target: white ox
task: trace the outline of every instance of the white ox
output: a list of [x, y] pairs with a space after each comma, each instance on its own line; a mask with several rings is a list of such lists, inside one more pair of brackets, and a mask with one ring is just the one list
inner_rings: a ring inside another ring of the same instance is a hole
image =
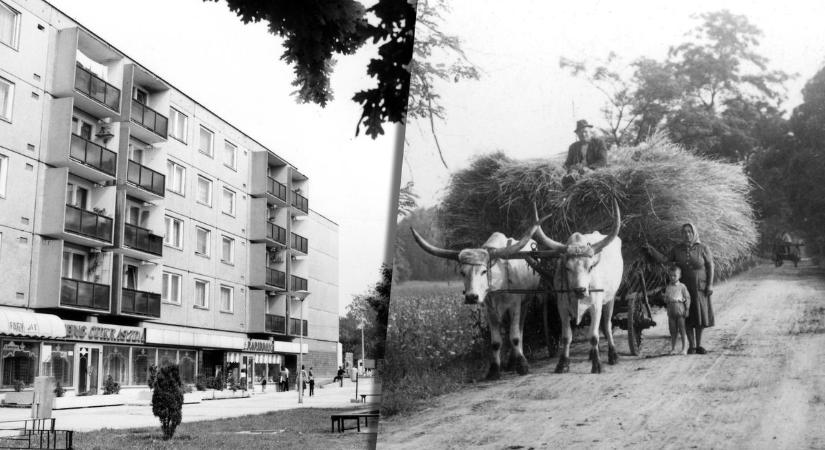
[[620, 285], [623, 272], [623, 260], [621, 252], [621, 241], [618, 237], [621, 221], [618, 205], [614, 199], [615, 223], [610, 235], [606, 236], [598, 232], [586, 234], [573, 233], [565, 244], [557, 242], [546, 236], [539, 227], [534, 236], [538, 242], [549, 250], [534, 252], [542, 256], [552, 256], [559, 257], [554, 276], [554, 288], [557, 292], [557, 305], [562, 327], [563, 352], [555, 369], [556, 373], [569, 372], [569, 351], [572, 340], [571, 319], [576, 318], [576, 324], [580, 323], [585, 312], [589, 310], [591, 322], [588, 334], [591, 345], [590, 356], [592, 363], [591, 373], [601, 373], [601, 367], [598, 347], [599, 339], [598, 331], [600, 326], [608, 342], [608, 364], [615, 364], [618, 358], [613, 339], [611, 321], [615, 295]]
[[535, 290], [539, 288], [540, 278], [523, 260], [506, 260], [502, 258], [523, 250], [530, 250], [535, 242], [530, 238], [539, 226], [535, 225], [518, 241], [498, 232], [493, 233], [481, 248], [470, 248], [459, 251], [439, 248], [429, 243], [412, 228], [412, 233], [419, 246], [430, 254], [459, 262], [465, 288], [464, 295], [466, 304], [484, 304], [490, 332], [491, 348], [491, 362], [486, 379], [500, 379], [500, 353], [502, 338], [500, 330], [503, 317], [508, 314], [510, 321], [509, 338], [515, 353], [517, 371], [521, 376], [529, 372], [529, 366], [522, 349], [522, 337], [525, 315], [525, 305], [530, 296], [526, 294], [510, 293], [494, 293], [499, 290], [518, 289]]

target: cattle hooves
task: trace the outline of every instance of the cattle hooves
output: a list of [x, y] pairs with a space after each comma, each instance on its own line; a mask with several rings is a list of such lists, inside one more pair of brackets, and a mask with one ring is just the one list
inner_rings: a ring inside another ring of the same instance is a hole
[[500, 380], [501, 376], [500, 369], [498, 365], [494, 365], [489, 368], [489, 369], [487, 374], [485, 378], [486, 380], [491, 381]]
[[567, 358], [561, 357], [556, 367], [554, 372], [558, 374], [563, 373], [568, 373], [569, 371], [569, 361]]
[[516, 366], [516, 370], [519, 375], [526, 375], [529, 371], [529, 365], [526, 359], [527, 358], [521, 357], [517, 362]]
[[598, 362], [594, 362], [592, 366], [591, 373], [596, 374], [600, 374], [601, 372], [601, 364]]
[[609, 348], [608, 351], [608, 363], [611, 365], [615, 365], [618, 361], [618, 355], [614, 348]]

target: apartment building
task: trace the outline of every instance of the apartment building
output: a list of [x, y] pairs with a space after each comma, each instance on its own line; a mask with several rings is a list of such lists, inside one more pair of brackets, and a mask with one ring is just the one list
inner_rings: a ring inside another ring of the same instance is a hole
[[229, 373], [248, 387], [266, 377], [272, 380], [284, 365], [296, 374], [299, 353], [318, 377], [331, 376], [337, 368], [338, 316], [338, 225], [309, 208], [309, 178], [285, 160], [43, 0], [0, 0], [0, 375], [0, 389], [9, 389], [18, 381], [30, 386], [36, 375], [51, 375], [75, 394], [95, 393], [110, 375], [124, 387], [145, 387], [151, 366], [178, 363], [185, 383], [194, 383], [198, 377]]

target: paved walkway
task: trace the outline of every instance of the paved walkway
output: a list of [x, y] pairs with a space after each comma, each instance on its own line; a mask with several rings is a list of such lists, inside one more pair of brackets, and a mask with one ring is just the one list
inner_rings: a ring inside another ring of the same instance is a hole
[[[199, 404], [187, 404], [183, 406], [183, 422], [192, 422], [239, 416], [261, 414], [272, 411], [300, 408], [346, 408], [358, 406], [351, 401], [355, 399], [356, 386], [354, 382], [345, 380], [342, 388], [337, 383], [327, 385], [323, 388], [316, 387], [314, 396], [305, 395], [303, 404], [298, 404], [298, 393], [294, 390], [286, 392], [257, 392], [249, 398], [213, 400], [204, 401]], [[158, 419], [152, 415], [151, 406], [117, 406], [60, 410], [53, 411], [53, 415], [56, 419], [56, 428], [80, 431], [90, 431], [105, 428], [119, 429], [158, 426]], [[24, 419], [30, 417], [30, 408], [0, 408], [0, 421]], [[370, 379], [360, 379], [358, 389], [360, 393], [373, 392], [376, 388]]]

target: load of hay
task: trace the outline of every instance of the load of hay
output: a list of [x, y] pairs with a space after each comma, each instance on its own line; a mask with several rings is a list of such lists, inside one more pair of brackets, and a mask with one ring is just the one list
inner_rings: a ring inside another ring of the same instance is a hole
[[439, 222], [445, 233], [446, 244], [452, 248], [477, 247], [495, 230], [511, 236], [520, 235], [532, 221], [532, 202], [536, 203], [540, 214], [553, 214], [544, 224], [545, 233], [563, 243], [573, 231], [588, 233], [596, 230], [606, 233], [612, 223], [611, 198], [617, 198], [622, 214], [622, 239], [626, 275], [641, 268], [648, 274], [661, 273], [641, 249], [642, 244], [649, 243], [664, 253], [680, 240], [681, 225], [689, 222], [695, 224], [701, 239], [713, 252], [718, 276], [724, 277], [749, 258], [758, 236], [749, 196], [748, 180], [741, 167], [700, 157], [671, 142], [662, 134], [637, 147], [619, 147], [608, 152], [608, 167], [582, 174], [574, 184], [563, 188], [562, 179], [566, 172], [559, 164], [546, 159], [514, 160], [500, 153], [478, 157], [471, 166], [453, 175], [439, 212]]

